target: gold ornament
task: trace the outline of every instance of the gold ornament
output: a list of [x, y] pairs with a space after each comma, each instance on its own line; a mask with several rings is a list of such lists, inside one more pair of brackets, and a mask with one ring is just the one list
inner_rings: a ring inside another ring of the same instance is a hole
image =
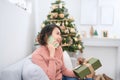
[[54, 16], [50, 15], [50, 19], [53, 19], [53, 17]]
[[83, 47], [79, 44], [78, 47], [80, 49]]
[[65, 24], [68, 25], [68, 22], [66, 20]]
[[63, 32], [65, 33], [69, 33], [69, 30], [67, 29]]
[[53, 18], [57, 18], [58, 17], [58, 13], [51, 13], [51, 17]]
[[55, 4], [53, 5], [52, 6], [53, 11], [55, 9], [59, 7]]
[[58, 17], [58, 13], [54, 13], [54, 18], [57, 18]]
[[61, 7], [63, 6], [61, 2], [59, 5], [59, 8], [63, 8]]
[[60, 23], [58, 22], [55, 24], [58, 26], [60, 26]]
[[64, 14], [62, 13], [60, 14], [59, 15], [60, 18], [64, 18]]
[[77, 43], [78, 39], [75, 37], [74, 38], [74, 39]]
[[41, 28], [44, 28], [45, 26], [45, 24], [43, 24], [42, 23]]
[[74, 28], [70, 28], [70, 32], [73, 33], [75, 33], [75, 29]]

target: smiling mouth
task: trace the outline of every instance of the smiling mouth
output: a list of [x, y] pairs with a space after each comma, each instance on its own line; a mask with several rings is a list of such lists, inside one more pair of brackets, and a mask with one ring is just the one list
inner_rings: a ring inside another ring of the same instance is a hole
[[58, 40], [56, 41], [60, 44], [62, 40]]

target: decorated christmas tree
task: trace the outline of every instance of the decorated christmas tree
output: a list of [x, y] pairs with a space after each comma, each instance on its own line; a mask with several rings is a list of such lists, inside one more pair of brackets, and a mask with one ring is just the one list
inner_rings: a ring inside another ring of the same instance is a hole
[[51, 10], [49, 14], [47, 15], [47, 19], [44, 21], [43, 22], [41, 26], [41, 28], [45, 27], [45, 25], [52, 24], [54, 23], [55, 24], [59, 26], [60, 26], [62, 33], [62, 46], [63, 50], [69, 51], [70, 52], [74, 52], [78, 50], [80, 50], [80, 52], [84, 52], [83, 51], [84, 46], [83, 48], [83, 42], [81, 40], [80, 33], [79, 35], [76, 29], [74, 22], [73, 24], [74, 20], [72, 17], [69, 17], [68, 9], [65, 8], [65, 2], [60, 0], [56, 0], [53, 4], [52, 2]]

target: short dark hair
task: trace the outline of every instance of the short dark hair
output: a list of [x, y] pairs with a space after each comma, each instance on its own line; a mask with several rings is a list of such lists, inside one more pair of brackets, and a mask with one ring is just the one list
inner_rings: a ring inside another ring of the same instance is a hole
[[47, 40], [50, 35], [51, 35], [54, 28], [58, 28], [60, 31], [61, 33], [61, 31], [60, 27], [55, 24], [50, 24], [48, 25], [47, 25], [43, 28], [42, 29], [40, 33], [38, 34], [37, 38], [40, 45], [47, 45]]

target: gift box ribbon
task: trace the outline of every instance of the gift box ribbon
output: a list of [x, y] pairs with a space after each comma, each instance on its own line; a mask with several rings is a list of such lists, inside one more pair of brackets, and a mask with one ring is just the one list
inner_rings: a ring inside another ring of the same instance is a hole
[[94, 74], [94, 69], [91, 64], [84, 62], [83, 65], [87, 66], [92, 74], [93, 72]]

